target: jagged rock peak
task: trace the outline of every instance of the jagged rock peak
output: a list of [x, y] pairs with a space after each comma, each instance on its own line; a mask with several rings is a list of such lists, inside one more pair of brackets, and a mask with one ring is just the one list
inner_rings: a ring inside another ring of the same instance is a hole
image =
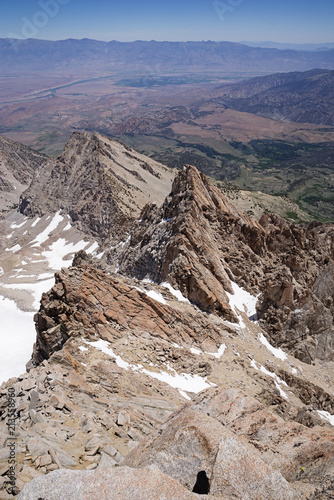
[[234, 294], [230, 279], [234, 277], [220, 250], [225, 232], [232, 233], [235, 239], [244, 239], [254, 253], [262, 253], [265, 231], [259, 224], [237, 210], [228, 202], [220, 191], [209, 182], [207, 178], [194, 167], [187, 165], [176, 177], [173, 183], [172, 190], [165, 200], [161, 208], [151, 204], [145, 207], [141, 216], [141, 223], [134, 226], [131, 231], [131, 237], [125, 244], [111, 251], [110, 260], [118, 263], [120, 272], [140, 278], [147, 277], [157, 282], [168, 281], [177, 288], [191, 301], [206, 311], [214, 311], [232, 321], [237, 321], [230, 307], [226, 292]]
[[209, 209], [213, 210], [218, 209], [225, 213], [235, 214], [235, 216], [244, 217], [249, 221], [248, 217], [238, 211], [227, 199], [221, 192], [221, 191], [210, 183], [205, 175], [197, 170], [194, 166], [186, 165], [178, 174], [175, 178], [172, 187], [171, 195], [164, 201], [163, 208], [165, 218], [173, 217], [177, 215], [181, 212], [190, 209], [189, 204], [194, 204], [199, 210], [206, 211]]
[[333, 345], [333, 309], [334, 224], [311, 223], [306, 225], [296, 226], [276, 215], [266, 214], [257, 222], [237, 211], [209, 181], [193, 167], [187, 166], [175, 178], [171, 192], [160, 208], [151, 204], [143, 209], [141, 222], [132, 227], [130, 237], [120, 246], [109, 251], [109, 260], [121, 273], [142, 279], [148, 278], [158, 283], [167, 281], [193, 303], [208, 312], [214, 312], [232, 321], [237, 321], [227, 298], [238, 286], [259, 297], [257, 307], [258, 316], [275, 344], [291, 349], [294, 355], [309, 364], [316, 358], [334, 360]]
[[38, 170], [30, 186], [23, 194], [20, 201], [20, 211], [26, 215], [40, 215], [62, 209], [66, 211], [77, 225], [100, 239], [106, 238], [110, 232], [119, 233], [127, 229], [126, 219], [138, 216], [144, 205], [151, 201], [161, 204], [170, 189], [174, 175], [172, 170], [138, 153], [117, 141], [96, 133], [84, 133], [74, 132], [69, 139], [62, 154], [56, 159], [50, 160], [45, 168]]

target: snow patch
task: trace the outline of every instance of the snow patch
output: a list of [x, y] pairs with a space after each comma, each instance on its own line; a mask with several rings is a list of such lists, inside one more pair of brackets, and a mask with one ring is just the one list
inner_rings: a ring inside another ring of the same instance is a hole
[[[45, 273], [43, 273], [37, 276], [38, 281], [39, 281], [52, 278], [53, 276], [53, 274], [49, 272]], [[34, 275], [33, 277], [35, 277]]]
[[41, 298], [42, 294], [50, 290], [50, 289], [54, 284], [55, 281], [53, 277], [52, 279], [41, 281], [37, 283], [26, 283], [6, 284], [2, 284], [2, 287], [5, 288], [10, 289], [25, 290], [29, 292], [33, 295], [34, 299], [33, 306], [34, 310], [38, 310], [39, 308]]
[[161, 286], [168, 289], [172, 295], [176, 297], [179, 300], [177, 301], [183, 302], [190, 303], [188, 299], [183, 296], [180, 290], [177, 290], [172, 287], [168, 282], [165, 282], [161, 283]]
[[322, 418], [327, 421], [333, 426], [334, 426], [334, 415], [332, 415], [328, 412], [326, 411], [318, 410], [317, 412], [320, 416]]
[[192, 375], [184, 373], [179, 374], [171, 367], [167, 364], [168, 371], [158, 372], [153, 372], [143, 368], [142, 365], [132, 365], [122, 359], [119, 355], [115, 354], [107, 341], [101, 339], [95, 342], [84, 341], [89, 345], [96, 348], [115, 359], [118, 366], [125, 369], [131, 369], [135, 371], [138, 371], [167, 384], [176, 389], [193, 393], [197, 393], [207, 388], [217, 386], [204, 378], [198, 375]]
[[32, 222], [31, 227], [35, 227], [41, 219], [40, 217], [37, 217], [33, 223]]
[[147, 291], [144, 290], [147, 296], [165, 305], [168, 303], [166, 301], [161, 294], [153, 290]]
[[119, 243], [115, 248], [118, 246], [122, 247], [123, 249], [125, 245], [130, 242], [131, 238], [131, 235], [129, 235], [127, 239], [124, 241]]
[[170, 221], [176, 218], [174, 217], [170, 218], [165, 218], [161, 220], [159, 224], [162, 224]]
[[88, 243], [84, 241], [80, 241], [75, 244], [71, 243], [67, 243], [64, 238], [60, 238], [56, 241], [49, 247], [50, 249], [42, 252], [42, 254], [48, 261], [49, 266], [51, 269], [58, 270], [63, 267], [67, 267], [71, 265], [72, 261], [72, 257], [65, 260], [65, 256], [73, 254], [78, 251], [82, 250], [86, 247]]
[[191, 347], [190, 350], [192, 354], [198, 355], [202, 355], [204, 353], [199, 349]]
[[287, 356], [281, 348], [276, 348], [271, 345], [263, 334], [262, 331], [259, 337], [259, 339], [262, 344], [277, 358], [282, 360], [283, 361], [287, 359]]
[[201, 377], [198, 375], [192, 375], [183, 373], [179, 374], [172, 368], [167, 364], [167, 369], [173, 373], [166, 372], [162, 372], [158, 373], [149, 371], [145, 369], [142, 369], [141, 372], [146, 374], [156, 379], [166, 383], [174, 388], [193, 393], [197, 393], [201, 391], [210, 387], [215, 387], [215, 384], [207, 382], [206, 378]]
[[8, 252], [10, 251], [12, 252], [16, 252], [20, 250], [21, 250], [22, 247], [19, 244], [15, 245], [15, 246], [5, 250]]
[[28, 220], [29, 219], [25, 219], [22, 223], [18, 224], [13, 223], [10, 227], [13, 229], [17, 229], [22, 227]]
[[240, 325], [245, 328], [246, 326], [243, 321], [242, 317], [240, 313], [244, 313], [251, 319], [256, 319], [256, 305], [258, 296], [254, 296], [242, 288], [238, 286], [235, 282], [231, 281], [231, 283], [234, 294], [226, 293], [229, 299], [230, 306], [234, 311], [238, 317]]
[[276, 386], [279, 391], [281, 396], [286, 399], [288, 399], [287, 395], [283, 390], [280, 385], [281, 384], [287, 387], [288, 387], [285, 381], [284, 381], [273, 372], [271, 372], [261, 365], [258, 368], [257, 364], [254, 359], [251, 361], [251, 365], [254, 369], [259, 370], [266, 375], [267, 375], [274, 379], [275, 386]]
[[207, 353], [212, 356], [213, 356], [218, 359], [222, 357], [227, 347], [225, 343], [223, 343], [219, 348], [217, 353]]
[[0, 385], [5, 381], [12, 377], [16, 377], [26, 372], [26, 364], [29, 360], [31, 356], [34, 342], [36, 338], [36, 333], [33, 318], [34, 313], [21, 311], [17, 306], [14, 301], [0, 296], [0, 314], [1, 318], [0, 341], [1, 346], [0, 353]]
[[86, 253], [91, 254], [92, 254], [98, 249], [99, 245], [97, 242], [95, 242], [89, 246], [85, 251]]
[[64, 220], [64, 217], [60, 215], [60, 211], [58, 211], [54, 216], [48, 226], [33, 240], [32, 245], [33, 246], [39, 246], [43, 243], [48, 239], [50, 233], [57, 228], [60, 223]]
[[179, 393], [182, 394], [180, 395], [186, 399], [191, 401], [191, 398], [183, 391], [179, 389]]

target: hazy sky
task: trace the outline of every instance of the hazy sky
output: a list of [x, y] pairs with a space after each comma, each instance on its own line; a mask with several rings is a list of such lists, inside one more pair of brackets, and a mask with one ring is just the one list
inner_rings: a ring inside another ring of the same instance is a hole
[[119, 2], [111, 0], [0, 0], [0, 37], [39, 38], [52, 40], [70, 38], [92, 38], [100, 40], [117, 40], [121, 41], [144, 40], [167, 40], [174, 41], [199, 40], [238, 41], [243, 40], [252, 41], [271, 40], [279, 42], [306, 43], [334, 42], [334, 0], [167, 0], [123, 0]]

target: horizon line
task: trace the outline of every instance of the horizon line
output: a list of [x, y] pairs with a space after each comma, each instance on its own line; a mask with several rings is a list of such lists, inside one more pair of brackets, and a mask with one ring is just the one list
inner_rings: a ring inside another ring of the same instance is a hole
[[[107, 40], [101, 40], [94, 38], [90, 38], [86, 37], [78, 38], [72, 37], [56, 39], [38, 38], [29, 37], [29, 38], [16, 38], [5, 36], [7, 37], [0, 37], [0, 39], [5, 40], [10, 40], [27, 41], [31, 40], [40, 41], [53, 42], [70, 41], [68, 40], [81, 41], [86, 40], [99, 42], [102, 43], [109, 43], [113, 42], [122, 43], [138, 43], [136, 42], [151, 43], [153, 42], [158, 43], [227, 43], [243, 45], [262, 43], [268, 44], [287, 45], [295, 45], [293, 46], [306, 45], [314, 46], [323, 45], [334, 45], [334, 41], [320, 42], [281, 42], [265, 40], [253, 41], [241, 41], [219, 40], [213, 40], [209, 39], [205, 40], [159, 40], [151, 39], [149, 40], [137, 39], [129, 41], [123, 41], [115, 39]], [[261, 48], [267, 48], [265, 47], [258, 47]]]

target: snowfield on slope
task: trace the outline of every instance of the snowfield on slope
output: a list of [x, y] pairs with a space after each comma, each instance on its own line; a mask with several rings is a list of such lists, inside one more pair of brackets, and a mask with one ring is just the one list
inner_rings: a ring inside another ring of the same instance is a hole
[[[7, 247], [2, 257], [8, 261], [13, 254], [12, 267], [5, 274], [2, 263], [0, 287], [4, 290], [0, 296], [0, 311], [2, 319], [0, 334], [1, 351], [0, 356], [0, 384], [10, 377], [18, 376], [26, 371], [25, 366], [31, 356], [36, 334], [33, 317], [39, 306], [42, 293], [49, 291], [54, 284], [54, 273], [62, 268], [70, 266], [75, 252], [83, 249], [88, 253], [95, 255], [98, 248], [97, 242], [83, 240], [79, 233], [71, 226], [68, 216], [63, 216], [58, 212], [51, 216], [37, 217], [33, 219], [26, 218], [22, 221], [11, 223], [9, 227], [10, 232], [6, 238]], [[21, 310], [13, 299], [20, 296], [22, 300], [22, 293], [30, 301], [26, 306], [27, 310]], [[4, 297], [7, 289], [11, 299]], [[21, 214], [17, 214], [17, 218], [22, 218]]]

